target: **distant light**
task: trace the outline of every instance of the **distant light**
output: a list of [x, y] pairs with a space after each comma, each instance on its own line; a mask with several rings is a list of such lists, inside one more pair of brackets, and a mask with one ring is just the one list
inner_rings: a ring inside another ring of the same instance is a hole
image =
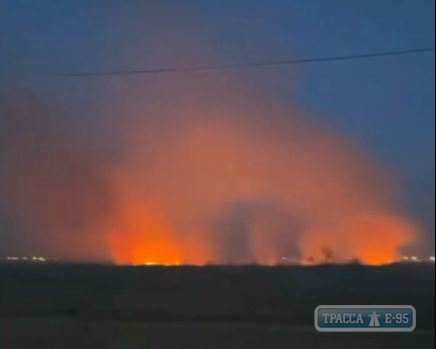
[[282, 256], [280, 260], [284, 263], [296, 264], [300, 264], [300, 261], [298, 259], [291, 257]]
[[430, 258], [430, 261], [435, 262], [436, 260], [435, 256], [430, 256], [429, 260]]
[[167, 266], [165, 267], [172, 266], [179, 266], [181, 263], [178, 261], [164, 263], [164, 262], [146, 261], [144, 262], [139, 263], [135, 263], [132, 265], [139, 266]]
[[18, 256], [10, 256], [5, 258], [8, 261], [14, 261], [33, 262], [46, 262], [50, 260], [50, 259], [44, 257], [38, 256], [34, 256], [30, 257], [24, 256], [16, 257]]
[[409, 260], [409, 257], [407, 256], [403, 256], [402, 259], [405, 260]]
[[413, 256], [410, 258], [414, 261], [419, 261], [418, 257], [417, 256]]

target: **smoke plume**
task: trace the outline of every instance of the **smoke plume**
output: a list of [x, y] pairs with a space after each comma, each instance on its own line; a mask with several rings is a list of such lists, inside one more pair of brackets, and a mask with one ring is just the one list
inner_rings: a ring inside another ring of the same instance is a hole
[[[331, 250], [333, 260], [358, 258], [367, 263], [385, 263], [397, 258], [401, 247], [419, 238], [419, 229], [398, 209], [391, 175], [346, 137], [322, 125], [311, 117], [261, 91], [251, 88], [232, 76], [217, 74], [202, 76], [155, 79], [147, 86], [120, 84], [117, 100], [112, 102], [105, 127], [113, 129], [117, 139], [101, 141], [102, 146], [96, 146], [96, 141], [80, 137], [76, 129], [65, 125], [63, 113], [42, 107], [38, 102], [13, 98], [2, 100], [0, 140], [0, 213], [9, 224], [3, 224], [0, 239], [11, 253], [36, 253], [78, 260], [112, 259], [118, 263], [279, 263], [285, 258], [320, 261], [326, 258], [326, 249]], [[118, 145], [115, 157], [103, 144]]]

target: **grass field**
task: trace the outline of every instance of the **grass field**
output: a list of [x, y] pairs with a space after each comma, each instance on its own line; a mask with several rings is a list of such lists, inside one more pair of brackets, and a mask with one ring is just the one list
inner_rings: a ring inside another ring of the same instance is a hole
[[48, 319], [12, 319], [0, 321], [2, 330], [1, 347], [7, 349], [20, 349], [24, 348], [45, 349], [61, 348], [66, 349], [93, 349], [97, 348], [118, 349], [173, 349], [177, 348], [202, 349], [241, 349], [245, 348], [256, 349], [287, 348], [303, 349], [307, 348], [320, 349], [378, 349], [391, 348], [400, 349], [405, 348], [434, 349], [434, 333], [430, 331], [419, 331], [412, 334], [407, 333], [401, 334], [340, 334], [318, 333], [311, 327], [301, 327], [285, 325], [228, 324], [170, 323], [146, 323], [91, 321], [60, 318]]
[[[434, 348], [434, 316], [435, 310], [434, 265], [397, 265], [386, 267], [342, 266], [292, 267], [181, 267], [175, 268], [153, 267], [124, 267], [69, 265], [4, 265], [0, 266], [0, 349], [9, 349], [120, 348], [124, 349], [149, 348], [165, 349], [169, 348], [206, 349], [276, 348], [321, 349]], [[417, 310], [418, 329], [413, 333], [382, 334], [354, 333], [317, 333], [313, 327], [313, 310], [319, 304], [412, 304]]]

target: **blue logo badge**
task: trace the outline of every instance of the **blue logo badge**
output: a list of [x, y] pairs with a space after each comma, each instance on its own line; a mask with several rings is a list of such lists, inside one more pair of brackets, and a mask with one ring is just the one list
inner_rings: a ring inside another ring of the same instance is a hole
[[412, 332], [416, 327], [416, 309], [412, 306], [400, 305], [396, 306], [386, 305], [381, 306], [359, 305], [351, 305], [347, 306], [339, 305], [321, 305], [316, 308], [315, 313], [315, 328], [321, 332]]

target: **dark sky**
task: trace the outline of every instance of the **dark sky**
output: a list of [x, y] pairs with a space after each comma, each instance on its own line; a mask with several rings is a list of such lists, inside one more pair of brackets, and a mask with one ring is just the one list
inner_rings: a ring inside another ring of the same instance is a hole
[[[93, 134], [97, 129], [103, 137], [109, 137], [104, 129], [102, 112], [110, 107], [118, 84], [129, 85], [129, 78], [136, 87], [149, 77], [113, 78], [62, 78], [55, 74], [167, 67], [313, 57], [407, 49], [434, 46], [434, 0], [347, 0], [197, 1], [63, 1], [1, 0], [0, 5], [0, 90], [31, 91], [50, 96], [58, 104], [80, 116], [72, 120], [83, 134]], [[434, 91], [434, 52], [416, 55], [398, 56], [366, 60], [242, 70], [236, 73], [253, 85], [261, 85], [284, 103], [292, 103], [330, 127], [342, 132], [359, 144], [378, 161], [384, 164], [402, 183], [405, 210], [426, 228], [426, 244], [419, 250], [431, 253], [434, 247], [435, 174], [434, 131], [435, 126]], [[146, 99], [147, 89], [135, 93], [143, 93]]]

